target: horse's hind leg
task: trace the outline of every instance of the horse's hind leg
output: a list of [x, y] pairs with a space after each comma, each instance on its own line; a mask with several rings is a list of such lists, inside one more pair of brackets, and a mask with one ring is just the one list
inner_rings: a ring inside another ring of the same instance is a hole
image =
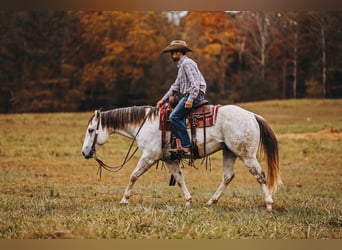
[[236, 156], [230, 151], [227, 149], [223, 149], [223, 174], [222, 181], [215, 193], [212, 197], [207, 203], [207, 205], [211, 205], [217, 203], [219, 199], [223, 192], [232, 180], [233, 180], [234, 176], [234, 165], [236, 160]]
[[268, 188], [267, 185], [265, 174], [257, 159], [255, 158], [257, 157], [251, 157], [249, 158], [242, 158], [242, 160], [248, 169], [249, 171], [256, 179], [261, 186], [265, 199], [267, 210], [270, 211], [272, 210], [272, 206], [273, 200]]
[[191, 207], [192, 203], [192, 198], [190, 194], [186, 185], [184, 176], [183, 175], [180, 167], [177, 161], [169, 161], [171, 162], [166, 162], [166, 166], [167, 166], [171, 173], [174, 177], [178, 184], [180, 186], [183, 191], [185, 198], [187, 207]]

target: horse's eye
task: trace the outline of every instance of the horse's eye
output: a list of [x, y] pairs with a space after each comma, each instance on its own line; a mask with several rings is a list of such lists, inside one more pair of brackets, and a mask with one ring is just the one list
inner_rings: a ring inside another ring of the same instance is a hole
[[94, 131], [94, 129], [93, 128], [89, 128], [88, 131], [89, 133], [93, 133]]

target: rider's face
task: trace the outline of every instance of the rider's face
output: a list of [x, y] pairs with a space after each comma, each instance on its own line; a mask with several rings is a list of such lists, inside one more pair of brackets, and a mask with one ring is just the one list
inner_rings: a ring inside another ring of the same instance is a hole
[[178, 62], [182, 56], [183, 55], [182, 52], [178, 51], [173, 51], [169, 54], [171, 54], [171, 58], [172, 58], [174, 62]]

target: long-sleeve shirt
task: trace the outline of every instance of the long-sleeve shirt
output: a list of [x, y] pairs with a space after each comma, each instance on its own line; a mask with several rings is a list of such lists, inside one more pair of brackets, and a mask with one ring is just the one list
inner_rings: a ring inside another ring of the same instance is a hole
[[177, 64], [178, 68], [179, 68], [176, 80], [175, 81], [167, 92], [162, 99], [164, 102], [168, 100], [169, 96], [173, 95], [173, 92], [177, 92], [183, 95], [188, 95], [188, 101], [192, 101], [198, 97], [200, 90], [204, 95], [206, 91], [206, 82], [197, 65], [196, 62], [189, 58], [185, 55], [183, 55]]

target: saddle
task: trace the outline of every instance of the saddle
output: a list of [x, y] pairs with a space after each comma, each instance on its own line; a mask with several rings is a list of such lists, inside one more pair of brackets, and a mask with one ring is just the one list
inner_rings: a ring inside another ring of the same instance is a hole
[[[216, 118], [218, 109], [222, 105], [209, 105], [207, 100], [204, 100], [199, 103], [191, 113], [185, 117], [186, 127], [191, 130], [191, 137], [192, 151], [190, 157], [190, 163], [192, 164], [194, 159], [200, 158], [197, 145], [196, 132], [196, 128], [203, 128], [204, 142], [204, 155], [206, 155], [206, 127], [209, 127], [215, 125]], [[175, 139], [176, 139], [172, 132], [171, 125], [169, 119], [170, 114], [173, 110], [169, 103], [160, 107], [159, 128], [162, 132], [162, 148], [167, 144], [166, 139], [166, 132], [171, 131], [170, 143], [172, 148], [176, 146]]]

